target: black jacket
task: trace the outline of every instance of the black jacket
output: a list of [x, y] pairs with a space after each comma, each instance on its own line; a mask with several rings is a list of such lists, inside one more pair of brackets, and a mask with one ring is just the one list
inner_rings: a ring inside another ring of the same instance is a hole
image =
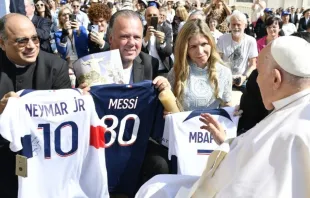
[[256, 35], [256, 40], [258, 40], [263, 37], [267, 35], [267, 33], [265, 23], [261, 18], [259, 18], [256, 23], [255, 28], [254, 26], [254, 31]]
[[44, 51], [51, 53], [52, 52], [49, 39], [50, 35], [51, 27], [52, 24], [50, 20], [49, 19], [34, 15], [32, 19], [32, 21], [36, 29], [38, 35], [40, 39], [40, 48]]
[[158, 75], [158, 71], [159, 63], [157, 59], [143, 52], [139, 52], [141, 53], [134, 59], [133, 66], [133, 71], [132, 69], [133, 75], [133, 82], [135, 83], [140, 82], [144, 80], [153, 80]]
[[100, 52], [109, 51], [110, 46], [107, 40], [105, 39], [104, 38], [105, 42], [105, 43], [102, 49], [100, 49], [100, 46], [94, 42], [92, 40], [91, 42], [90, 35], [89, 33], [88, 38], [88, 42], [89, 54], [99, 53]]
[[[55, 89], [70, 88], [71, 85], [69, 77], [68, 68], [67, 62], [63, 60], [55, 55], [40, 51], [36, 62], [23, 69], [17, 69], [13, 63], [9, 61], [4, 52], [0, 49], [0, 72], [0, 100], [7, 93], [11, 91], [15, 91], [16, 92], [22, 89], [31, 89], [42, 90]], [[0, 155], [2, 159], [0, 162], [0, 197], [11, 198], [17, 198], [18, 187], [17, 178], [15, 175], [15, 153], [11, 152], [9, 148], [9, 142], [5, 140], [0, 136]], [[24, 74], [30, 71], [34, 71], [28, 75], [27, 83], [20, 80], [16, 75], [17, 73]]]
[[10, 6], [9, 4], [10, 13], [17, 13], [21, 14], [26, 15], [25, 9], [24, 0], [10, 0]]
[[246, 84], [246, 88], [241, 98], [240, 103], [240, 109], [244, 111], [239, 121], [238, 126], [238, 135], [239, 135], [245, 132], [253, 127], [264, 118], [268, 115], [269, 111], [265, 109], [262, 99], [261, 95], [260, 90], [256, 81], [258, 74], [257, 70], [254, 70], [249, 77], [247, 82]]
[[[156, 48], [159, 56], [163, 64], [167, 71], [169, 71], [172, 67], [173, 64], [171, 59], [170, 56], [172, 53], [173, 52], [172, 47], [172, 31], [170, 27], [166, 25], [161, 26], [159, 25], [158, 24], [157, 30], [165, 33], [165, 47], [163, 48], [160, 47], [160, 43], [156, 40]], [[149, 44], [148, 42], [148, 44], [145, 48], [142, 44], [142, 51], [148, 54], [149, 54], [149, 49], [148, 51]], [[146, 34], [147, 26], [145, 26], [143, 35], [145, 36]]]
[[[306, 31], [307, 30], [307, 26], [305, 17], [302, 17], [299, 22], [298, 31], [299, 32]], [[310, 22], [310, 19], [309, 20]]]
[[289, 22], [294, 24], [295, 26], [297, 24], [299, 20], [298, 21], [298, 17], [297, 13], [294, 13], [294, 17], [292, 20], [292, 14], [289, 15]]

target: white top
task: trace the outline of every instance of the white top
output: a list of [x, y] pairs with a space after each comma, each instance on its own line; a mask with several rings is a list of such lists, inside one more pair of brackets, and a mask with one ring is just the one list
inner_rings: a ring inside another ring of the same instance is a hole
[[[159, 61], [159, 66], [158, 70], [164, 70], [165, 68], [165, 67], [162, 62], [157, 51], [156, 44], [156, 39], [155, 35], [151, 35], [150, 40], [148, 42], [144, 42], [144, 38], [143, 41], [143, 45], [144, 47], [148, 47], [149, 53], [149, 55], [153, 56], [155, 58]], [[166, 43], [160, 45], [160, 48], [164, 48], [166, 45]]]
[[223, 55], [222, 57], [224, 62], [225, 62], [230, 66], [232, 71], [232, 75], [244, 75], [248, 67], [248, 63], [249, 59], [254, 58], [258, 56], [257, 44], [255, 38], [248, 35], [244, 34], [244, 36], [240, 43], [235, 42], [232, 38], [232, 37], [231, 33], [229, 33], [221, 36], [218, 40], [217, 46], [219, 53], [222, 53]]
[[214, 39], [216, 44], [217, 44], [219, 37], [223, 35], [223, 33], [222, 33], [216, 29], [214, 30], [216, 31], [210, 31]]
[[5, 15], [11, 12], [9, 10], [10, 0], [3, 0], [1, 1], [0, 2], [0, 18]]
[[310, 88], [273, 103], [275, 110], [250, 130], [234, 139], [227, 150], [228, 153], [215, 171], [213, 176], [212, 170], [203, 172], [204, 173], [194, 189], [195, 193], [195, 198], [215, 197], [219, 198], [236, 197], [298, 197], [302, 198], [310, 197], [309, 185], [310, 177], [310, 135], [309, 131], [310, 125], [310, 117], [308, 113], [310, 110]]
[[296, 26], [292, 23], [286, 23], [288, 24], [283, 24], [282, 29], [286, 37], [287, 36], [288, 36], [296, 32], [297, 32], [297, 30]]
[[131, 66], [125, 69], [123, 69], [124, 81], [125, 84], [129, 84], [133, 83], [132, 71], [133, 67]]
[[187, 21], [184, 21], [180, 22], [178, 29], [178, 32], [180, 32], [182, 28], [186, 22]]
[[175, 10], [173, 9], [169, 10], [171, 11], [167, 10], [167, 19], [166, 20], [171, 24], [173, 21], [175, 14]]
[[81, 25], [85, 27], [86, 29], [87, 31], [88, 29], [88, 25], [90, 22], [88, 17], [87, 14], [81, 11], [79, 11], [76, 15], [77, 20], [80, 24]]
[[251, 17], [251, 22], [256, 22], [262, 15], [263, 17], [264, 12], [264, 8], [261, 8], [257, 3], [254, 8], [254, 12], [253, 10]]
[[93, 100], [90, 95], [81, 95], [80, 91], [73, 89], [64, 89], [62, 90], [50, 90], [42, 91], [22, 90], [17, 94], [22, 94], [20, 98], [11, 97], [0, 119], [0, 130], [1, 136], [10, 142], [10, 149], [15, 152], [21, 151], [21, 154], [27, 158], [27, 168], [28, 175], [26, 178], [18, 176], [18, 198], [41, 198], [45, 197], [54, 198], [67, 198], [108, 197], [107, 176], [105, 162], [105, 143], [100, 140], [105, 130], [105, 126], [102, 126], [96, 112]]
[[[189, 76], [184, 85], [184, 95], [182, 104], [184, 111], [190, 111], [203, 108], [214, 109], [218, 108], [222, 102], [227, 103], [231, 102], [232, 96], [232, 75], [230, 69], [225, 66], [220, 64], [221, 63], [216, 63], [216, 71], [218, 82], [218, 86], [219, 92], [218, 97], [220, 98], [215, 98], [214, 92], [214, 88], [211, 84], [209, 79], [208, 70], [208, 65], [204, 68], [199, 68], [195, 63], [190, 62], [189, 69]], [[174, 69], [171, 69], [169, 72], [167, 78], [173, 88], [174, 86], [175, 76]]]

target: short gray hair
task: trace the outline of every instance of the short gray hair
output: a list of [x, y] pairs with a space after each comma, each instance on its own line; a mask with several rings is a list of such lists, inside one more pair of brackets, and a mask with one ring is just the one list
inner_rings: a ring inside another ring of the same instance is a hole
[[5, 30], [6, 20], [6, 15], [0, 18], [0, 37], [2, 40], [6, 40], [7, 39], [7, 35]]
[[231, 21], [233, 17], [234, 18], [240, 20], [245, 24], [247, 24], [247, 19], [245, 14], [237, 10], [235, 11], [230, 15], [228, 20], [231, 25]]
[[34, 0], [24, 0], [24, 2], [27, 2], [31, 5], [35, 5]]
[[[141, 18], [139, 14], [137, 12], [130, 10], [120, 10], [113, 14], [111, 18], [109, 23], [108, 36], [112, 35], [113, 33], [114, 24], [117, 18], [120, 17], [133, 18], [138, 19], [141, 23], [141, 24], [143, 28], [143, 23]], [[143, 35], [143, 32], [142, 33]]]
[[195, 10], [197, 11], [192, 12], [189, 17], [189, 19], [194, 16], [199, 16], [199, 19], [203, 20], [202, 21], [206, 22], [206, 16], [204, 12], [200, 10]]

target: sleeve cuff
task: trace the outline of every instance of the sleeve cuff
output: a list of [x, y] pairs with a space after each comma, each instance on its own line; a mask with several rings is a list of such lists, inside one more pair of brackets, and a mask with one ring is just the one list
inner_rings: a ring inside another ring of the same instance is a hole
[[146, 47], [148, 44], [148, 42], [145, 42], [143, 38], [142, 41], [143, 47]]
[[66, 47], [67, 46], [67, 42], [65, 43], [60, 43], [58, 44], [62, 47]]
[[160, 48], [165, 48], [166, 46], [166, 42], [162, 43], [164, 44], [160, 44]]

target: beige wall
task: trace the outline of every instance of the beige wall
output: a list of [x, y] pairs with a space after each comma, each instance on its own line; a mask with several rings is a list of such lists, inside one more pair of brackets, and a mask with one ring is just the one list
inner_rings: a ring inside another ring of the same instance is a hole
[[[309, 7], [310, 9], [310, 0], [265, 0], [267, 4], [267, 7], [272, 8], [277, 8], [281, 7], [286, 8], [291, 6], [295, 6], [296, 8], [301, 7], [307, 8]], [[235, 5], [239, 7], [245, 7], [250, 8], [252, 4], [253, 3], [238, 3], [237, 0], [227, 0], [226, 3], [227, 1], [229, 5]]]

